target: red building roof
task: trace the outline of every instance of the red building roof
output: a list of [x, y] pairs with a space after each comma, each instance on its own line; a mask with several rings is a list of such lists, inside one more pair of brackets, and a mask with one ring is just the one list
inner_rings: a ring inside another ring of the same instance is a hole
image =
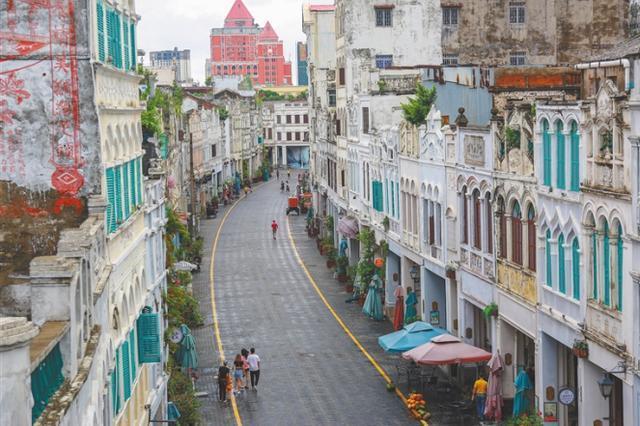
[[269, 21], [267, 21], [264, 27], [259, 35], [259, 40], [262, 41], [272, 41], [277, 42], [279, 38]]
[[252, 26], [254, 23], [254, 19], [250, 12], [241, 0], [235, 0], [234, 4], [229, 11], [225, 19], [225, 27]]
[[309, 10], [312, 11], [331, 11], [335, 10], [335, 5], [310, 5]]

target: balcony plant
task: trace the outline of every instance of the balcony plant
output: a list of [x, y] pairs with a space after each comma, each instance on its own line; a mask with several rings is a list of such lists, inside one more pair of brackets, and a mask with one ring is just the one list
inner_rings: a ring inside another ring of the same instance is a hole
[[336, 261], [337, 251], [332, 245], [331, 247], [327, 249], [327, 260], [326, 262], [327, 268], [332, 268], [336, 267]]
[[347, 276], [348, 258], [345, 256], [339, 256], [336, 261], [336, 268], [337, 280], [342, 283], [346, 282], [347, 280]]
[[498, 305], [494, 302], [492, 302], [486, 306], [483, 310], [484, 315], [488, 318], [494, 316], [492, 317], [497, 317], [498, 315]]
[[588, 344], [586, 340], [580, 340], [576, 339], [573, 344], [572, 351], [575, 356], [579, 358], [588, 358], [589, 353]]
[[357, 265], [347, 266], [347, 278], [346, 285], [345, 289], [347, 293], [352, 293], [354, 288], [354, 284], [355, 278], [357, 274]]
[[386, 232], [388, 232], [390, 227], [390, 222], [388, 216], [385, 216], [383, 220], [382, 219], [382, 224], [385, 231]]

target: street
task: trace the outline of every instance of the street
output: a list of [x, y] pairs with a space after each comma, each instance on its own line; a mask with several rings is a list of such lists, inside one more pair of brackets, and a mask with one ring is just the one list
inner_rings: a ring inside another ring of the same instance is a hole
[[[227, 216], [220, 233], [215, 256], [214, 286], [218, 324], [225, 357], [230, 363], [241, 348], [255, 347], [262, 360], [259, 392], [247, 391], [237, 397], [238, 414], [243, 424], [262, 425], [301, 425], [338, 424], [361, 425], [395, 425], [414, 424], [402, 402], [395, 394], [386, 390], [385, 381], [341, 327], [321, 300], [298, 262], [288, 231], [298, 243], [302, 259], [314, 257], [317, 264], [306, 264], [322, 292], [327, 291], [327, 300], [336, 310], [338, 315], [346, 314], [345, 323], [368, 349], [381, 353], [375, 342], [376, 337], [390, 328], [390, 324], [373, 323], [359, 312], [359, 307], [344, 304], [346, 295], [336, 281], [332, 280], [313, 244], [304, 231], [304, 218], [292, 214], [288, 223], [285, 214], [286, 195], [280, 192], [276, 181], [272, 180], [238, 202]], [[234, 407], [216, 402], [214, 375], [219, 364], [219, 355], [210, 349], [217, 347], [212, 320], [209, 275], [204, 269], [194, 277], [194, 291], [200, 302], [200, 308], [205, 318], [205, 327], [196, 331], [203, 369], [197, 389], [209, 391], [208, 397], [201, 399], [204, 424], [234, 424]], [[211, 250], [216, 228], [229, 207], [216, 220], [203, 222], [202, 232], [206, 239], [205, 250]], [[280, 226], [277, 240], [271, 239], [270, 224], [275, 218]], [[207, 256], [202, 265], [208, 265], [211, 259]]]

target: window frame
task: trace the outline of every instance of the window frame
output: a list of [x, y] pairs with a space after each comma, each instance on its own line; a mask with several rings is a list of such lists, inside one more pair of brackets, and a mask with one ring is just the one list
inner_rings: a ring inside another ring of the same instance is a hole
[[376, 27], [393, 27], [393, 7], [374, 6], [375, 19], [375, 23]]
[[[459, 14], [460, 8], [453, 6], [442, 6], [442, 25], [448, 27], [453, 27], [458, 26], [459, 18]], [[456, 19], [451, 19], [454, 18]]]
[[381, 69], [385, 69], [389, 68], [393, 66], [393, 55], [391, 54], [379, 54], [375, 55], [375, 62], [376, 68]]
[[510, 25], [524, 25], [526, 22], [526, 6], [525, 2], [511, 2], [509, 5], [509, 12], [508, 17]]

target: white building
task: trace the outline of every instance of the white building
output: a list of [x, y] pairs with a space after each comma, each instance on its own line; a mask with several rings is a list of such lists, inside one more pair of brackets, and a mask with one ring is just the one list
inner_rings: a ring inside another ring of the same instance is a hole
[[159, 70], [172, 70], [174, 75], [176, 83], [189, 85], [193, 83], [191, 72], [190, 51], [189, 49], [179, 50], [176, 46], [173, 50], [153, 51], [149, 53], [151, 68]]
[[282, 101], [264, 101], [262, 105], [262, 135], [265, 145], [269, 151], [271, 163], [274, 167], [287, 167], [301, 169], [309, 168], [310, 151], [309, 138], [310, 138], [309, 109], [306, 101], [280, 100]]

